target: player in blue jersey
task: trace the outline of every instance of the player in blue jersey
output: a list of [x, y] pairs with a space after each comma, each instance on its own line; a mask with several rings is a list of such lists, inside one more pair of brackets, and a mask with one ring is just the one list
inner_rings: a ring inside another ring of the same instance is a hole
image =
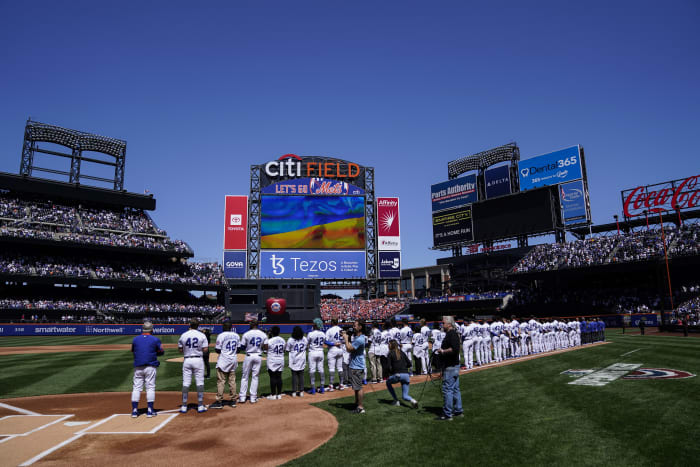
[[152, 335], [153, 330], [153, 326], [151, 322], [147, 321], [142, 324], [142, 334], [134, 338], [132, 342], [132, 350], [134, 361], [134, 366], [133, 387], [131, 400], [132, 402], [132, 419], [139, 416], [138, 406], [140, 399], [140, 395], [145, 383], [147, 404], [147, 417], [150, 418], [156, 415], [154, 407], [157, 368], [159, 364], [157, 356], [165, 354], [161, 342], [158, 338]]

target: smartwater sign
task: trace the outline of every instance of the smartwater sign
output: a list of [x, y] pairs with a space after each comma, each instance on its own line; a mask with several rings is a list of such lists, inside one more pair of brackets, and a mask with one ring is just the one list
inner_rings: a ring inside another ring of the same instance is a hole
[[246, 278], [247, 251], [224, 251], [223, 263], [224, 265], [224, 274], [226, 278], [242, 279]]
[[560, 204], [562, 209], [562, 216], [565, 225], [572, 225], [587, 222], [588, 219], [586, 207], [586, 199], [582, 180], [575, 181], [562, 184], [559, 187]]
[[568, 148], [522, 161], [519, 163], [519, 170], [520, 190], [526, 190], [543, 186], [554, 185], [582, 178], [582, 167], [579, 146], [573, 146]]
[[476, 181], [476, 176], [472, 174], [463, 177], [432, 185], [431, 190], [432, 212], [464, 206], [473, 203], [477, 201]]
[[301, 251], [279, 250], [262, 250], [260, 256], [260, 274], [262, 278], [309, 279], [357, 279], [366, 277], [365, 251]]
[[511, 192], [509, 166], [500, 166], [485, 171], [485, 188], [486, 198], [488, 199], [508, 194]]
[[386, 278], [395, 279], [399, 279], [401, 275], [400, 252], [396, 251], [379, 251], [379, 278], [386, 279]]

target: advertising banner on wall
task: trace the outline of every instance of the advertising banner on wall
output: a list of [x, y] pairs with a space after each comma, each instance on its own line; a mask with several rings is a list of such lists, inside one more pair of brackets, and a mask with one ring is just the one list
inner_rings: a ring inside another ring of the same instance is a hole
[[485, 171], [485, 191], [487, 199], [512, 193], [511, 192], [510, 173], [510, 166], [499, 166]]
[[397, 251], [401, 249], [399, 219], [399, 198], [393, 197], [377, 197], [377, 221], [378, 251]]
[[245, 279], [246, 275], [247, 251], [224, 251], [223, 259], [224, 271], [225, 278]]
[[396, 251], [383, 251], [379, 253], [379, 279], [399, 279], [401, 276], [401, 271], [400, 252]]
[[478, 198], [476, 187], [476, 175], [472, 174], [444, 182], [438, 183], [431, 186], [431, 190], [432, 212], [464, 206], [476, 202]]
[[520, 191], [549, 185], [553, 185], [582, 178], [582, 165], [579, 145], [564, 149], [525, 160], [521, 160], [519, 164], [519, 169]]
[[621, 191], [624, 215], [628, 218], [644, 215], [644, 210], [648, 213], [683, 211], [700, 207], [700, 174], [689, 177], [647, 186], [641, 186], [631, 189]]
[[366, 277], [365, 251], [340, 251], [336, 250], [316, 251], [281, 250], [262, 250], [260, 254], [260, 278], [308, 279], [357, 279]]
[[586, 223], [588, 219], [586, 207], [586, 201], [583, 180], [579, 180], [571, 182], [564, 183], [559, 186], [559, 191], [560, 203], [562, 211], [562, 218], [565, 225], [570, 225]]
[[457, 242], [466, 242], [473, 241], [473, 227], [472, 210], [471, 206], [466, 206], [432, 214], [434, 246], [441, 246]]
[[247, 228], [248, 200], [248, 196], [237, 196], [227, 195], [225, 198], [225, 223], [224, 246], [224, 250], [247, 250]]

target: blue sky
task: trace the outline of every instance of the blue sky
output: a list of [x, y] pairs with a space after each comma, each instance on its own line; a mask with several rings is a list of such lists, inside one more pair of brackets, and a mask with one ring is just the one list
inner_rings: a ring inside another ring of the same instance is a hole
[[700, 3], [694, 0], [662, 2], [520, 2], [413, 2], [409, 1], [363, 2], [153, 2], [0, 2], [0, 171], [18, 173], [24, 125], [26, 118], [127, 140], [126, 189], [135, 192], [152, 191], [159, 202], [153, 219], [173, 237], [189, 241], [199, 259], [220, 261], [223, 231], [223, 202], [225, 194], [249, 194], [249, 165], [263, 163], [287, 153], [336, 157], [375, 167], [377, 196], [400, 196], [404, 268], [431, 264], [443, 254], [428, 250], [432, 243], [429, 185], [447, 179], [446, 162], [515, 140], [523, 159], [580, 143], [585, 148], [594, 223], [607, 223], [621, 210], [620, 190], [700, 173], [697, 139], [700, 132]]

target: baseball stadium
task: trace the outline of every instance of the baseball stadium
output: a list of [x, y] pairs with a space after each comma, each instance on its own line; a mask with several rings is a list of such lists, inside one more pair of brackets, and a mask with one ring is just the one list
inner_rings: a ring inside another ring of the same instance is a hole
[[[511, 143], [447, 162], [447, 180], [417, 188], [431, 191], [432, 212], [400, 212], [399, 198], [376, 196], [374, 167], [333, 157], [280, 155], [250, 166], [250, 191], [218, 199], [223, 211], [222, 262], [198, 262], [187, 240], [173, 238], [153, 220], [155, 196], [125, 191], [126, 141], [30, 120], [25, 125], [19, 174], [0, 173], [0, 466], [184, 465], [194, 462], [252, 465], [693, 465], [700, 453], [695, 413], [699, 411], [700, 333], [700, 174], [638, 187], [620, 187], [619, 214], [611, 224], [593, 224], [584, 149], [578, 145], [521, 160], [518, 144]], [[401, 215], [433, 217], [433, 249], [444, 255], [435, 264], [403, 269], [400, 224]], [[71, 161], [67, 171], [38, 165], [46, 158]], [[89, 170], [95, 165], [110, 167], [110, 179]]]

